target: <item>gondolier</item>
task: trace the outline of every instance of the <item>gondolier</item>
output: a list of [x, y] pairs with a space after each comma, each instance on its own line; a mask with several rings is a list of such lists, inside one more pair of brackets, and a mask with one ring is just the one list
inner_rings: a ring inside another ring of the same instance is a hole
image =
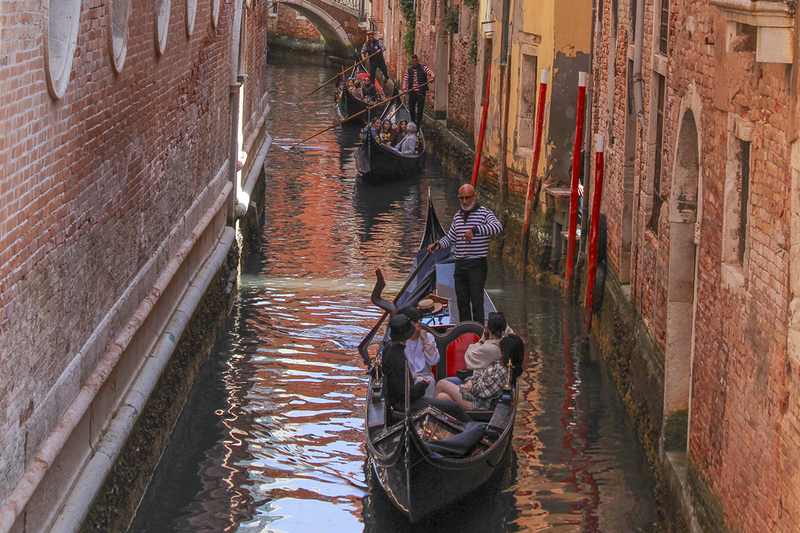
[[412, 120], [417, 126], [421, 125], [426, 94], [430, 85], [435, 79], [434, 72], [426, 66], [420, 64], [417, 55], [414, 53], [411, 57], [411, 65], [407, 70], [404, 75], [402, 83], [402, 90], [407, 91], [410, 87], [409, 98], [409, 104]]
[[459, 199], [461, 208], [454, 217], [449, 231], [442, 239], [428, 246], [429, 252], [434, 252], [440, 248], [455, 247], [454, 285], [460, 321], [473, 321], [483, 324], [485, 320], [484, 311], [484, 289], [488, 268], [487, 257], [490, 237], [503, 232], [503, 226], [491, 211], [478, 203], [476, 191], [472, 185], [466, 184], [459, 189]]
[[[386, 51], [386, 47], [381, 40], [375, 38], [373, 31], [367, 31], [367, 40], [362, 47], [361, 52], [362, 59], [369, 57], [370, 69], [370, 78], [374, 80], [376, 71], [380, 70], [383, 74], [386, 82], [389, 78], [387, 67], [383, 56]], [[373, 56], [376, 52], [379, 52]]]

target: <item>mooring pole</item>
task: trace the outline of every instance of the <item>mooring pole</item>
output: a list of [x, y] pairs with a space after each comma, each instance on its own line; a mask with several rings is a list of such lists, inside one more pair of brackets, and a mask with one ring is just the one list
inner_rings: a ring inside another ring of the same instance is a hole
[[584, 335], [588, 335], [591, 327], [592, 317], [593, 296], [596, 279], [598, 252], [601, 199], [604, 173], [604, 135], [598, 135], [597, 140], [595, 162], [595, 177], [593, 189], [593, 199], [588, 250], [588, 265], [585, 306]]
[[483, 107], [479, 132], [478, 144], [477, 144], [474, 164], [472, 178], [472, 184], [473, 188], [476, 187], [478, 174], [482, 155], [482, 151], [485, 133], [485, 128], [487, 120], [489, 101], [491, 82], [491, 65], [489, 65], [487, 71], [486, 91], [483, 103]]
[[534, 193], [538, 186], [538, 169], [541, 147], [541, 141], [543, 129], [544, 107], [547, 88], [549, 69], [543, 67], [541, 74], [537, 105], [535, 139], [532, 168], [527, 187], [526, 203], [524, 216], [522, 240], [521, 245], [521, 270], [524, 274], [526, 267], [530, 229], [530, 224], [531, 214], [533, 207], [533, 199]]
[[572, 285], [575, 262], [575, 249], [579, 195], [578, 190], [580, 166], [580, 155], [583, 138], [583, 129], [587, 73], [579, 71], [579, 79], [575, 141], [572, 162], [572, 171], [568, 241], [565, 281], [565, 296], [570, 297], [572, 293]]

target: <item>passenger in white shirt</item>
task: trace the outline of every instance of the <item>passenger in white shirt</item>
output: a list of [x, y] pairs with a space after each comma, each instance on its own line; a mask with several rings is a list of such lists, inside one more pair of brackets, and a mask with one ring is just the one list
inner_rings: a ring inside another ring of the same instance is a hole
[[407, 307], [400, 310], [399, 313], [407, 316], [415, 327], [415, 333], [405, 344], [405, 354], [411, 372], [416, 381], [424, 380], [428, 382], [428, 387], [425, 394], [428, 397], [433, 397], [436, 382], [431, 368], [439, 362], [440, 356], [435, 343], [431, 335], [422, 329], [421, 317], [422, 313], [416, 307]]

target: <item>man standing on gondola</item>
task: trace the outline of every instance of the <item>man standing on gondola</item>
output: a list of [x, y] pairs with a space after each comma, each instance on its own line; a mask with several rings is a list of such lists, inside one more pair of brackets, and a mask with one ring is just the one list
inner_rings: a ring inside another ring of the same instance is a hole
[[375, 81], [375, 71], [380, 70], [384, 76], [384, 84], [388, 81], [389, 77], [387, 68], [384, 57], [386, 51], [386, 47], [381, 40], [375, 38], [373, 31], [367, 31], [367, 40], [362, 47], [361, 51], [362, 61], [369, 57], [370, 69], [370, 78]]
[[402, 84], [402, 89], [404, 92], [410, 89], [409, 96], [409, 107], [412, 120], [418, 127], [421, 126], [422, 119], [426, 94], [431, 83], [435, 80], [435, 76], [432, 70], [426, 66], [420, 64], [417, 55], [413, 54], [411, 57], [411, 65], [404, 74]]
[[428, 251], [432, 252], [455, 245], [454, 285], [460, 322], [472, 320], [481, 324], [485, 322], [484, 311], [484, 290], [488, 269], [487, 257], [490, 237], [503, 232], [503, 226], [492, 212], [484, 206], [478, 204], [476, 191], [472, 185], [466, 184], [460, 188], [458, 197], [461, 207], [454, 217], [450, 228], [446, 236], [428, 247]]

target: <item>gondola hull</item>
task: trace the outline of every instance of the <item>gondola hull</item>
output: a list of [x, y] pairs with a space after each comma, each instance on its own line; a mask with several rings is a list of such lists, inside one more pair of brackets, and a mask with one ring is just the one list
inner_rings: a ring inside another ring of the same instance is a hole
[[[370, 105], [363, 101], [356, 98], [349, 92], [345, 82], [342, 85], [338, 86], [335, 110], [336, 110], [337, 121], [346, 121], [345, 124], [350, 124], [358, 126], [363, 126], [369, 123], [370, 119], [377, 117], [382, 115], [386, 108], [386, 103], [366, 112], [362, 112], [368, 109]], [[349, 79], [356, 79], [367, 73], [363, 65], [360, 65], [352, 71]]]
[[363, 143], [357, 150], [355, 156], [357, 176], [364, 181], [377, 183], [386, 180], [402, 179], [415, 175], [423, 169], [425, 164], [425, 153], [415, 154], [402, 154], [378, 143], [370, 137], [367, 142]]
[[[498, 403], [493, 411], [463, 411], [453, 402], [430, 401], [423, 409], [398, 415], [386, 406], [381, 381], [373, 376], [369, 384], [365, 413], [366, 445], [370, 465], [387, 496], [412, 522], [418, 522], [453, 504], [485, 483], [497, 469], [503, 467], [512, 436], [517, 404], [516, 385], [510, 389], [505, 400]], [[449, 346], [466, 334], [478, 335], [483, 332], [482, 325], [470, 322], [454, 325], [434, 317], [430, 323], [443, 325], [424, 326], [433, 336], [441, 356], [437, 369], [439, 378], [445, 377], [450, 361]], [[445, 286], [453, 280], [437, 279], [446, 270], [433, 267], [421, 271], [397, 303], [398, 307], [414, 304], [437, 287]], [[461, 456], [446, 456], [435, 451], [435, 446], [452, 436], [466, 435], [472, 422], [485, 422], [487, 433]], [[428, 216], [425, 233], [412, 271], [422, 262], [426, 246], [445, 235], [429, 199]], [[439, 250], [436, 263], [452, 262], [452, 252]], [[487, 295], [487, 313], [495, 310]], [[389, 343], [385, 335], [379, 351]]]
[[[517, 401], [514, 397], [509, 421], [502, 434], [489, 448], [467, 458], [450, 458], [433, 456], [420, 437], [418, 427], [407, 428], [405, 422], [398, 422], [399, 439], [393, 445], [392, 450], [396, 453], [386, 453], [374, 446], [372, 441], [368, 439], [367, 448], [371, 466], [382, 488], [393, 503], [413, 522], [419, 522], [452, 505], [483, 485], [502, 465], [510, 445]], [[434, 408], [432, 417], [442, 416]], [[367, 420], [368, 428], [370, 423], [368, 407]], [[375, 413], [374, 405], [371, 411]]]
[[[355, 157], [357, 175], [362, 181], [377, 183], [388, 180], [401, 179], [413, 176], [424, 168], [425, 162], [425, 144], [423, 140], [419, 149], [419, 153], [403, 154], [376, 141], [370, 134], [357, 150]], [[395, 120], [402, 118], [409, 121], [410, 115], [404, 105], [398, 110], [393, 112]], [[383, 115], [391, 114], [391, 110], [387, 109]]]

